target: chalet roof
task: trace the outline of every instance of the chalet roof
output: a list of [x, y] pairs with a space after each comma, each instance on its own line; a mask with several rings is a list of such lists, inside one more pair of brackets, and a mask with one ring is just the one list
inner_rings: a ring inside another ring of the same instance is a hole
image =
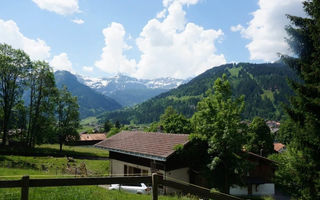
[[276, 162], [267, 158], [251, 152], [247, 152], [246, 152], [248, 156], [249, 154], [249, 160], [250, 158], [254, 160], [259, 160], [272, 164], [276, 164]]
[[175, 146], [179, 144], [184, 145], [188, 143], [188, 134], [174, 134], [153, 132], [131, 131], [123, 131], [95, 145], [97, 147], [106, 149], [110, 151], [141, 157], [151, 159], [153, 160], [166, 161], [168, 157], [174, 153]]
[[80, 134], [80, 141], [96, 141], [100, 140], [101, 141], [106, 139], [106, 137], [104, 133], [100, 133], [98, 134]]
[[278, 152], [282, 150], [285, 146], [284, 144], [280, 143], [274, 143], [274, 150]]

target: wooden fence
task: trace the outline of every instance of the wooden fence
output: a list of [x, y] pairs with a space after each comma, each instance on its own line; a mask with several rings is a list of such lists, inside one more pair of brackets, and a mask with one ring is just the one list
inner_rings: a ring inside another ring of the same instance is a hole
[[29, 176], [23, 176], [21, 180], [0, 180], [0, 188], [12, 188], [21, 187], [21, 200], [28, 200], [29, 187], [46, 187], [69, 186], [94, 185], [119, 184], [123, 185], [128, 184], [137, 184], [141, 183], [152, 184], [152, 200], [158, 200], [158, 186], [161, 185], [166, 186], [180, 190], [184, 193], [198, 196], [202, 198], [208, 198], [216, 200], [240, 200], [240, 198], [222, 193], [217, 192], [213, 192], [208, 189], [185, 183], [180, 183], [176, 181], [172, 180], [164, 180], [163, 177], [157, 174], [152, 174], [152, 176], [125, 177], [112, 177], [90, 178], [64, 178], [42, 179], [30, 179]]

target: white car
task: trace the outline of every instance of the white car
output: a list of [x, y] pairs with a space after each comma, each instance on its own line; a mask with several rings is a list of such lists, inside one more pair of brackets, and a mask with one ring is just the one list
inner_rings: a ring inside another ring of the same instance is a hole
[[139, 184], [141, 185], [126, 185], [112, 184], [109, 188], [109, 190], [121, 190], [126, 191], [131, 193], [140, 194], [146, 194], [150, 193], [151, 189], [151, 187], [147, 187], [144, 183]]

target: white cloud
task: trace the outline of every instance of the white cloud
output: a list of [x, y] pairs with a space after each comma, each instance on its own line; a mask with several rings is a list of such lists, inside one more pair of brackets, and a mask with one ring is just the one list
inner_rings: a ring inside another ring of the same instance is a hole
[[248, 23], [248, 27], [246, 29], [240, 25], [235, 26], [230, 28], [233, 31], [240, 31], [241, 35], [246, 38], [252, 41], [246, 46], [250, 53], [250, 60], [262, 60], [270, 62], [274, 61], [278, 59], [277, 53], [292, 55], [292, 52], [290, 52], [289, 47], [285, 40], [288, 36], [285, 30], [285, 26], [289, 24], [289, 20], [287, 19], [286, 14], [294, 15], [299, 16], [304, 16], [304, 13], [302, 3], [303, 0], [259, 0], [258, 4], [260, 8], [253, 13], [253, 19]]
[[196, 4], [200, 1], [198, 0], [163, 0], [163, 6], [165, 7], [169, 7], [171, 4], [176, 3], [180, 4], [181, 5], [187, 5], [187, 6]]
[[95, 66], [106, 72], [111, 74], [120, 73], [130, 74], [134, 73], [136, 66], [136, 61], [133, 59], [129, 59], [124, 55], [124, 51], [129, 50], [131, 47], [126, 44], [125, 39], [125, 29], [121, 24], [113, 22], [112, 24], [103, 30], [103, 34], [105, 38], [105, 46], [102, 53], [100, 60], [95, 62]]
[[78, 0], [32, 0], [33, 2], [37, 4], [39, 8], [53, 12], [54, 12], [61, 15], [69, 15], [78, 12], [80, 12], [78, 2]]
[[77, 24], [83, 24], [84, 22], [84, 20], [80, 19], [74, 19], [71, 21]]
[[242, 25], [238, 24], [237, 26], [231, 26], [230, 30], [234, 32], [240, 31], [241, 32], [245, 31], [245, 29]]
[[93, 67], [87, 66], [83, 66], [82, 70], [83, 69], [85, 71], [89, 72], [93, 72]]
[[166, 9], [162, 10], [161, 12], [157, 13], [157, 16], [156, 17], [160, 19], [164, 18], [166, 15]]
[[113, 23], [102, 31], [105, 37], [105, 46], [100, 60], [95, 62], [95, 66], [110, 74], [122, 73], [141, 78], [151, 78], [166, 77], [185, 78], [197, 75], [214, 66], [220, 65], [226, 62], [224, 55], [218, 54], [214, 43], [221, 40], [223, 33], [221, 30], [206, 29], [193, 23], [187, 23], [183, 7], [196, 4], [199, 0], [163, 0], [164, 9], [158, 15], [147, 23], [136, 40], [136, 44], [141, 53], [140, 61], [129, 59], [123, 54], [130, 48], [124, 39], [126, 34], [123, 26], [118, 23]]
[[223, 36], [223, 32], [219, 29], [219, 30], [210, 29], [206, 30], [202, 27], [193, 23], [187, 23], [185, 17], [186, 13], [183, 9], [184, 4], [185, 5], [197, 4], [198, 0], [164, 0], [162, 4], [166, 7], [165, 10], [168, 13], [161, 22], [159, 19], [150, 19], [143, 29], [136, 41], [138, 47], [142, 54], [139, 62], [137, 66], [137, 70], [134, 75], [138, 77], [146, 77], [150, 78], [163, 77], [187, 78], [188, 77], [197, 75], [214, 66], [222, 64], [226, 62], [224, 55], [218, 54], [214, 43]]
[[14, 48], [23, 50], [29, 55], [32, 60], [45, 60], [49, 58], [50, 54], [50, 47], [42, 40], [38, 38], [36, 40], [25, 37], [20, 31], [19, 28], [16, 23], [12, 20], [5, 21], [0, 19], [0, 43], [6, 43], [10, 45]]
[[72, 66], [72, 64], [68, 57], [66, 53], [62, 53], [58, 55], [53, 57], [53, 58], [50, 62], [50, 64], [51, 68], [52, 66], [55, 71], [60, 70], [66, 70], [71, 72], [73, 71]]

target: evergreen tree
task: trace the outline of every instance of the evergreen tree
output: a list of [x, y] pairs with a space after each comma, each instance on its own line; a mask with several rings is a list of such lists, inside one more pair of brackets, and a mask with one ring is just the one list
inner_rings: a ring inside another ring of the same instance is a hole
[[207, 143], [209, 158], [208, 168], [209, 167], [213, 177], [214, 186], [221, 190], [225, 193], [229, 193], [229, 189], [233, 184], [237, 184], [241, 185], [244, 182], [240, 179], [246, 175], [246, 169], [247, 161], [240, 156], [242, 153], [242, 148], [245, 143], [245, 125], [241, 123], [241, 113], [244, 107], [244, 98], [243, 96], [237, 99], [232, 98], [232, 94], [230, 85], [224, 74], [222, 78], [218, 78], [214, 84], [214, 95], [211, 90], [207, 91], [207, 97], [198, 103], [197, 112], [193, 115], [192, 120], [195, 129], [195, 133], [199, 136], [192, 136], [192, 138], [200, 138]]
[[288, 151], [290, 155], [289, 164], [287, 170], [292, 172], [292, 176], [286, 177], [287, 186], [292, 188], [293, 195], [298, 198], [303, 199], [320, 199], [320, 161], [319, 157], [320, 147], [320, 42], [319, 38], [320, 34], [320, 0], [304, 1], [304, 7], [307, 17], [305, 18], [293, 16], [288, 16], [293, 24], [286, 29], [290, 36], [288, 41], [292, 49], [298, 57], [294, 58], [284, 57], [285, 61], [294, 69], [295, 69], [302, 80], [301, 82], [292, 81], [290, 82], [295, 94], [286, 110], [291, 120], [296, 124], [296, 128], [292, 134], [292, 139], [290, 143]]
[[108, 120], [106, 120], [104, 124], [104, 130], [105, 132], [109, 132], [112, 127], [113, 127], [113, 124]]

